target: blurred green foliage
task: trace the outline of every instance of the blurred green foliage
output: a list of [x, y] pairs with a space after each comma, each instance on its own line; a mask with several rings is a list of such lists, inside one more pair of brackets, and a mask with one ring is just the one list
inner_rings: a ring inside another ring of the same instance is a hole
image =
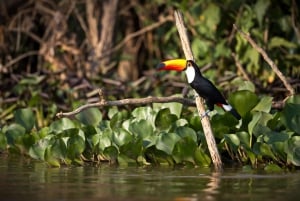
[[[132, 164], [143, 165], [149, 164], [158, 165], [166, 164], [175, 165], [209, 166], [211, 162], [199, 119], [195, 121], [197, 113], [194, 109], [183, 107], [178, 103], [170, 103], [166, 104], [156, 104], [152, 106], [138, 107], [130, 113], [125, 112], [114, 107], [109, 109], [110, 117], [102, 119], [97, 108], [91, 108], [83, 112], [78, 120], [72, 120], [65, 118], [54, 121], [47, 127], [36, 129], [36, 115], [28, 108], [16, 110], [14, 114], [15, 122], [5, 126], [0, 131], [0, 150], [26, 155], [32, 158], [45, 161], [52, 166], [56, 166], [74, 164], [81, 165], [85, 162], [99, 163], [105, 161], [115, 164], [126, 165]], [[279, 167], [287, 167], [300, 166], [300, 132], [299, 128], [300, 123], [299, 112], [299, 96], [291, 97], [281, 112], [271, 110], [271, 98], [267, 96], [260, 98], [254, 94], [250, 96], [244, 96], [243, 102], [251, 102], [255, 95], [257, 102], [251, 106], [244, 105], [237, 108], [243, 117], [240, 123], [228, 113], [220, 112], [213, 115], [211, 119], [213, 128], [222, 156], [245, 165], [251, 164], [254, 168], [262, 164], [271, 169], [270, 164], [275, 164]], [[229, 98], [233, 101], [246, 92], [242, 90], [237, 92]], [[82, 118], [87, 114], [88, 118]]]

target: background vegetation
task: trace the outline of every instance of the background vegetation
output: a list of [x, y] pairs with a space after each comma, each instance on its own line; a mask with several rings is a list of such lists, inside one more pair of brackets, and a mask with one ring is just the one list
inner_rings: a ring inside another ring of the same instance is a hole
[[0, 150], [4, 153], [18, 153], [56, 165], [75, 163], [109, 161], [113, 163], [163, 164], [200, 165], [208, 166], [210, 162], [200, 122], [194, 108], [175, 103], [165, 104], [155, 104], [143, 107], [132, 107], [92, 109], [78, 115], [76, 119], [56, 119], [55, 114], [60, 111], [69, 111], [84, 103], [99, 101], [97, 89], [102, 87], [106, 99], [113, 100], [131, 97], [162, 96], [181, 94], [186, 97], [191, 97], [183, 75], [176, 73], [157, 73], [154, 68], [162, 59], [183, 57], [177, 32], [173, 20], [173, 9], [180, 9], [184, 14], [196, 60], [203, 73], [218, 86], [243, 117], [241, 124], [222, 111], [212, 116], [212, 123], [223, 161], [237, 162], [254, 166], [262, 165], [268, 168], [289, 167], [300, 166], [300, 137], [299, 96], [295, 95], [287, 99], [288, 92], [256, 50], [251, 47], [232, 27], [235, 22], [244, 32], [249, 32], [256, 42], [265, 49], [298, 93], [300, 85], [300, 41], [299, 6], [295, 0], [272, 2], [267, 0], [245, 1], [228, 0], [223, 2], [215, 1], [133, 1], [98, 1], [86, 0], [78, 1], [60, 0], [24, 1], [14, 0], [8, 2], [1, 0], [0, 43]]

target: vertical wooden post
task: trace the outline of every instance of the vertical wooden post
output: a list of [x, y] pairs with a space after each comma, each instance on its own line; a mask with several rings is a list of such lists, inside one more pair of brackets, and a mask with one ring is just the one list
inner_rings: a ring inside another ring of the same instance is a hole
[[[215, 140], [211, 127], [210, 121], [208, 116], [206, 116], [201, 119], [201, 121], [203, 128], [208, 147], [211, 157], [213, 163], [216, 171], [221, 171], [222, 169], [222, 163], [221, 158], [219, 154]], [[187, 60], [194, 60], [194, 58], [190, 45], [182, 15], [179, 10], [174, 12], [175, 19], [175, 23], [181, 40], [182, 46], [185, 56]], [[201, 114], [205, 114], [205, 108], [204, 101], [194, 90], [195, 96], [195, 98], [199, 115], [201, 118]]]

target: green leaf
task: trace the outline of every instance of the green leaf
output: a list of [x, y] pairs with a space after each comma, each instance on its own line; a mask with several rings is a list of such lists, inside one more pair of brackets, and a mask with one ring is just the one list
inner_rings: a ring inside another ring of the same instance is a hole
[[20, 80], [19, 84], [22, 85], [38, 85], [45, 77], [44, 75], [40, 76], [34, 75], [30, 75], [26, 77], [24, 77], [24, 78]]
[[202, 14], [204, 21], [204, 26], [208, 29], [208, 33], [212, 35], [217, 29], [217, 25], [219, 24], [221, 15], [220, 7], [213, 3], [209, 3], [205, 10], [202, 13]]
[[162, 151], [169, 155], [171, 155], [175, 145], [180, 138], [177, 134], [173, 133], [161, 133], [158, 137], [156, 144], [156, 147], [157, 149]]
[[99, 123], [102, 119], [102, 114], [99, 110], [98, 108], [90, 108], [81, 112], [75, 116], [80, 122], [86, 125], [98, 125]]
[[192, 50], [195, 55], [195, 57], [199, 57], [202, 58], [204, 54], [205, 55], [208, 54], [209, 49], [209, 45], [210, 46], [208, 42], [204, 40], [200, 40], [199, 38], [194, 38], [191, 45]]
[[243, 31], [247, 32], [254, 26], [254, 22], [255, 14], [253, 8], [251, 7], [247, 4], [243, 4], [243, 12], [242, 10], [241, 15], [238, 19], [237, 17], [238, 23], [236, 24], [240, 24], [241, 28]]
[[191, 128], [195, 130], [196, 131], [202, 130], [202, 126], [201, 121], [199, 115], [195, 116], [192, 116], [190, 119], [189, 123]]
[[271, 109], [272, 103], [273, 98], [271, 97], [266, 96], [262, 98], [259, 102], [252, 110], [253, 111], [259, 111], [269, 113]]
[[258, 112], [256, 112], [256, 114], [255, 112], [251, 121], [248, 125], [248, 131], [251, 136], [253, 133], [253, 131], [255, 127], [258, 123], [262, 115], [262, 113]]
[[178, 126], [175, 130], [175, 133], [182, 138], [189, 137], [196, 143], [197, 143], [197, 135], [195, 131], [191, 128], [183, 126], [179, 127]]
[[126, 155], [128, 157], [132, 159], [137, 160], [137, 158], [143, 154], [143, 144], [142, 140], [133, 140], [129, 142], [128, 143], [123, 145], [119, 147], [120, 154]]
[[253, 92], [244, 90], [245, 91], [238, 91], [234, 93], [232, 93], [229, 97], [229, 101], [233, 106], [239, 113], [242, 117], [246, 115], [246, 113], [250, 111], [257, 103], [258, 102], [258, 98]]
[[261, 124], [262, 123], [258, 123], [255, 127], [253, 131], [254, 135], [258, 138], [260, 137], [264, 139], [265, 140], [269, 133], [273, 132], [272, 131], [269, 127], [266, 126]]
[[169, 108], [166, 108], [159, 111], [156, 117], [155, 122], [156, 127], [162, 130], [164, 130], [170, 128], [173, 123], [177, 120], [177, 116], [171, 113]]
[[146, 137], [148, 138], [143, 138], [142, 143], [144, 148], [146, 149], [150, 147], [155, 145], [157, 141], [158, 136], [157, 135], [154, 135], [150, 136]]
[[112, 119], [115, 114], [119, 112], [118, 108], [115, 106], [114, 107], [110, 107], [108, 111], [108, 115], [109, 119]]
[[82, 131], [78, 129], [76, 133], [75, 129], [73, 132], [74, 132], [73, 135], [71, 135], [67, 142], [67, 152], [68, 158], [72, 159], [79, 158], [80, 155], [80, 153], [81, 155], [85, 148], [85, 140], [82, 136], [83, 132]]
[[270, 131], [265, 134], [264, 137], [264, 141], [268, 143], [269, 144], [273, 144], [277, 142], [285, 142], [289, 139], [289, 135], [287, 133], [283, 132], [278, 132], [270, 130]]
[[255, 165], [257, 162], [257, 157], [256, 157], [254, 152], [251, 150], [246, 150], [247, 155], [252, 165]]
[[172, 155], [173, 159], [177, 162], [175, 163], [181, 163], [185, 161], [192, 162], [190, 163], [195, 163], [194, 157], [196, 149], [197, 149], [197, 144], [191, 136], [188, 136], [181, 138], [176, 144], [173, 150]]
[[49, 127], [45, 127], [41, 128], [38, 132], [38, 135], [40, 139], [44, 138], [44, 137], [48, 136], [49, 132]]
[[50, 148], [52, 156], [52, 157], [61, 159], [65, 159], [66, 158], [67, 150], [67, 145], [63, 139], [56, 139], [52, 144]]
[[202, 150], [198, 147], [197, 147], [194, 154], [195, 161], [197, 165], [205, 166], [206, 167], [210, 166], [211, 162], [211, 160], [209, 156]]
[[188, 125], [188, 121], [185, 119], [178, 119], [176, 122], [176, 127], [179, 127]]
[[45, 153], [46, 149], [49, 145], [50, 143], [50, 139], [52, 138], [46, 138], [42, 139], [38, 141], [29, 149], [29, 153], [30, 157], [34, 158], [35, 159], [41, 160], [45, 160]]
[[234, 151], [237, 151], [240, 145], [240, 141], [237, 135], [235, 134], [224, 134], [224, 138], [225, 140]]
[[153, 128], [151, 122], [148, 120], [147, 120], [144, 119], [137, 122], [136, 121], [132, 123], [129, 127], [129, 131], [133, 133], [133, 135], [137, 136], [142, 139], [152, 135], [153, 133]]
[[240, 131], [242, 132], [237, 132], [236, 134], [238, 137], [240, 141], [240, 143], [246, 146], [246, 148], [250, 148], [252, 143], [251, 141], [251, 137], [250, 134], [244, 131]]
[[101, 131], [100, 130], [98, 127], [95, 127], [91, 125], [86, 125], [88, 126], [84, 126], [81, 128], [85, 134], [86, 137], [92, 136], [93, 135]]
[[268, 46], [270, 50], [271, 49], [280, 47], [284, 47], [289, 49], [293, 49], [297, 47], [298, 46], [294, 43], [289, 41], [284, 38], [278, 37], [274, 36], [276, 37], [272, 37], [270, 41]]
[[111, 140], [112, 136], [111, 131], [106, 130], [108, 131], [103, 132], [100, 137], [99, 142], [99, 148], [102, 152], [103, 151], [108, 147], [111, 146], [112, 142], [112, 138]]
[[122, 123], [126, 120], [126, 116], [127, 116], [125, 113], [119, 112], [115, 114], [110, 121], [110, 128], [112, 129], [116, 129], [122, 127]]
[[14, 112], [14, 116], [15, 122], [23, 126], [26, 130], [26, 131], [30, 131], [33, 127], [35, 123], [35, 117], [33, 111], [29, 108], [25, 108], [23, 109], [19, 109]]
[[260, 67], [259, 63], [260, 57], [260, 55], [257, 50], [251, 47], [250, 47], [246, 50], [245, 55], [244, 62], [247, 63], [247, 70], [252, 73], [254, 74], [258, 74], [258, 70]]
[[292, 95], [294, 96], [290, 96], [286, 102], [287, 103], [299, 104], [300, 106], [300, 95]]
[[153, 104], [153, 108], [156, 108], [160, 110], [163, 109], [168, 108], [170, 109], [170, 113], [176, 115], [178, 119], [179, 118], [180, 118], [182, 110], [182, 106], [183, 107], [181, 103], [171, 102], [169, 103], [155, 103]]
[[228, 47], [227, 42], [226, 40], [222, 40], [218, 42], [215, 48], [214, 54], [214, 58], [225, 57], [229, 57], [231, 53], [230, 49]]
[[287, 159], [287, 154], [286, 150], [287, 142], [275, 141], [277, 142], [272, 142], [271, 146], [273, 151], [274, 151], [275, 154], [276, 152], [276, 156], [278, 156], [282, 161], [286, 161]]
[[142, 120], [151, 119], [151, 116], [153, 116], [153, 110], [152, 108], [148, 106], [149, 107], [139, 107], [133, 110], [132, 112], [132, 116], [137, 120]]
[[117, 160], [119, 153], [118, 149], [116, 149], [118, 148], [114, 146], [110, 146], [106, 148], [105, 149], [103, 153], [110, 161], [115, 162]]
[[101, 138], [101, 134], [94, 134], [96, 135], [92, 135], [89, 139], [88, 137], [87, 140], [89, 143], [92, 149], [94, 149], [98, 143], [99, 143]]
[[113, 140], [116, 145], [121, 146], [128, 143], [133, 140], [133, 137], [129, 132], [122, 128], [120, 128], [118, 129], [113, 132]]
[[270, 0], [258, 0], [255, 5], [254, 8], [254, 10], [255, 12], [260, 26], [262, 26], [263, 22], [263, 19], [266, 14], [266, 12], [268, 8], [270, 5]]
[[3, 150], [5, 150], [7, 146], [7, 139], [5, 135], [2, 131], [0, 127], [0, 152]]
[[254, 93], [255, 91], [255, 85], [250, 81], [244, 81], [243, 79], [242, 84], [241, 82], [238, 86], [238, 91], [249, 91]]
[[70, 119], [66, 118], [62, 118], [62, 119], [57, 120], [51, 123], [51, 125], [49, 127], [49, 132], [58, 133], [62, 132], [63, 131], [68, 129], [75, 128], [75, 124]]
[[60, 163], [59, 159], [58, 159], [54, 157], [53, 156], [51, 151], [51, 147], [49, 146], [48, 146], [45, 151], [45, 159], [49, 165], [56, 167], [60, 167]]
[[283, 172], [283, 169], [277, 165], [275, 164], [268, 164], [264, 169], [265, 171], [270, 172], [275, 172], [276, 173]]
[[256, 142], [253, 147], [253, 150], [256, 155], [259, 155], [272, 158], [272, 159], [276, 159], [276, 158], [272, 151], [270, 146], [268, 144], [260, 142]]
[[287, 162], [290, 163], [291, 163], [296, 166], [300, 166], [300, 136], [294, 136], [288, 140], [287, 151]]
[[216, 138], [221, 139], [223, 138], [224, 133], [226, 133], [230, 132], [231, 128], [233, 128], [236, 124], [238, 121], [229, 113], [227, 112], [223, 115], [217, 114], [212, 117], [211, 124], [214, 129], [214, 134]]
[[292, 131], [296, 132], [296, 133], [300, 134], [300, 104], [286, 103], [285, 106], [282, 111], [280, 120], [286, 127]]
[[10, 145], [15, 145], [19, 143], [21, 143], [22, 138], [25, 134], [25, 132], [26, 132], [24, 127], [18, 124], [12, 123], [14, 124], [9, 125], [7, 129], [6, 130], [5, 134], [7, 139], [7, 143]]
[[38, 135], [36, 131], [32, 132], [29, 134], [23, 136], [22, 139], [23, 144], [25, 147], [27, 151], [39, 138]]

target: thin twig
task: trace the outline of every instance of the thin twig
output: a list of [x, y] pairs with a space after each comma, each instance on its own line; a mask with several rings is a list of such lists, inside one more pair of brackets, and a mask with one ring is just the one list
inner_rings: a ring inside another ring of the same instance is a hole
[[8, 67], [13, 65], [23, 59], [30, 56], [37, 55], [40, 53], [37, 51], [30, 51], [25, 53], [21, 55], [20, 55], [17, 57], [13, 59], [7, 63], [2, 67], [3, 69], [8, 68]]
[[233, 25], [234, 29], [235, 29], [250, 43], [252, 47], [258, 51], [273, 70], [281, 80], [286, 88], [290, 93], [290, 95], [294, 95], [295, 93], [294, 89], [293, 88], [286, 79], [285, 77], [274, 62], [273, 62], [265, 51], [265, 50], [258, 46], [256, 42], [250, 37], [250, 34], [248, 34], [239, 29], [234, 23]]
[[250, 81], [251, 81], [247, 73], [244, 69], [241, 63], [237, 57], [238, 56], [234, 53], [232, 53], [232, 57], [234, 58], [236, 65], [238, 69], [242, 74], [245, 80]]
[[[221, 158], [218, 151], [214, 136], [212, 130], [209, 118], [206, 116], [203, 118], [201, 118], [201, 121], [206, 140], [211, 157], [216, 171], [221, 171], [222, 169], [222, 163]], [[175, 22], [181, 41], [182, 46], [185, 56], [187, 60], [194, 60], [194, 57], [191, 48], [189, 40], [187, 34], [186, 27], [185, 27], [182, 15], [179, 11], [175, 11], [174, 14], [175, 18]], [[204, 99], [200, 97], [199, 96], [196, 91], [194, 91], [196, 103], [199, 115], [200, 116], [205, 113], [205, 110]]]
[[89, 35], [89, 30], [86, 23], [85, 22], [83, 18], [75, 6], [74, 12], [75, 16], [76, 16], [78, 21], [88, 40], [90, 40]]
[[104, 99], [103, 95], [100, 95], [100, 101], [96, 103], [86, 104], [74, 110], [75, 111], [67, 112], [63, 113], [63, 112], [58, 113], [55, 115], [59, 118], [66, 117], [72, 117], [77, 114], [89, 108], [93, 108], [96, 107], [96, 108], [108, 106], [116, 106], [135, 105], [144, 105], [152, 103], [161, 103], [176, 102], [189, 106], [195, 106], [195, 102], [193, 100], [185, 98], [172, 96], [166, 97], [156, 97], [136, 98], [131, 98], [119, 100], [112, 101], [108, 101]]
[[41, 44], [42, 42], [43, 44], [43, 41], [40, 37], [33, 33], [25, 29], [19, 28], [20, 27], [16, 28], [9, 28], [8, 31], [15, 32], [19, 32], [24, 34], [30, 37], [35, 41]]

